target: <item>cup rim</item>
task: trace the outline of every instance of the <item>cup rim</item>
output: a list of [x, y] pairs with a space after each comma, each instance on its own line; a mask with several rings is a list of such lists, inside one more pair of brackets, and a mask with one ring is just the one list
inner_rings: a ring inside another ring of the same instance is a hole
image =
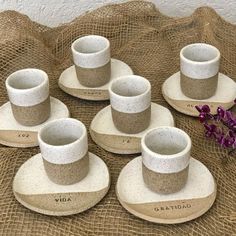
[[[26, 69], [21, 69], [14, 72], [8, 76], [5, 82], [7, 89], [20, 93], [25, 93], [27, 91], [33, 91], [38, 90], [38, 89], [47, 85], [48, 81], [48, 76], [46, 72], [40, 69], [34, 68], [24, 68]], [[39, 84], [34, 87], [30, 88], [21, 89], [12, 87], [10, 84], [10, 80], [13, 80], [16, 75], [17, 77], [17, 74], [26, 72], [28, 71], [33, 71], [39, 73], [41, 73], [43, 76], [43, 81]]]
[[[71, 48], [72, 52], [78, 55], [97, 55], [103, 53], [108, 50], [109, 50], [110, 46], [110, 42], [106, 37], [99, 35], [87, 35], [80, 37], [74, 41], [73, 42], [71, 45]], [[75, 45], [79, 43], [82, 39], [84, 39], [85, 38], [99, 38], [104, 40], [105, 42], [106, 40], [106, 45], [103, 49], [96, 52], [90, 53], [86, 53], [80, 52], [75, 49]]]
[[[187, 61], [187, 62], [201, 65], [202, 64], [210, 64], [218, 61], [219, 60], [221, 55], [219, 49], [214, 46], [210, 44], [204, 43], [192, 43], [194, 44], [189, 44], [183, 47], [180, 52], [180, 58], [183, 60]], [[196, 61], [186, 58], [183, 54], [186, 49], [192, 47], [193, 45], [200, 46], [205, 45], [203, 46], [208, 47], [215, 50], [217, 54], [216, 57], [210, 60], [204, 61]]]
[[[80, 121], [76, 119], [72, 118], [61, 118], [49, 122], [40, 129], [38, 133], [38, 139], [39, 143], [44, 143], [42, 144], [48, 147], [52, 147], [58, 149], [62, 148], [69, 147], [77, 143], [78, 143], [85, 138], [86, 138], [87, 132], [85, 125]], [[55, 125], [57, 123], [63, 122], [61, 121], [64, 121], [76, 123], [79, 125], [82, 130], [82, 134], [79, 138], [72, 142], [67, 144], [59, 145], [53, 145], [46, 142], [42, 139], [42, 133], [46, 131], [51, 125]]]
[[[158, 158], [163, 159], [167, 158], [167, 156], [169, 160], [170, 159], [180, 158], [190, 151], [192, 146], [192, 142], [190, 137], [186, 132], [181, 129], [175, 127], [165, 126], [162, 126], [158, 127], [151, 129], [142, 137], [141, 141], [141, 145], [142, 149], [143, 149], [149, 154], [153, 156], [154, 155], [158, 155]], [[187, 144], [185, 148], [181, 151], [177, 153], [171, 154], [162, 154], [152, 151], [146, 144], [145, 140], [147, 136], [148, 135], [158, 130], [168, 130], [166, 129], [170, 130], [171, 129], [180, 132], [185, 138], [187, 142]]]
[[[151, 84], [149, 80], [141, 76], [135, 75], [123, 75], [125, 76], [121, 76], [112, 81], [108, 89], [110, 94], [111, 94], [119, 98], [136, 98], [140, 97], [145, 96], [150, 92], [151, 88]], [[124, 96], [116, 93], [112, 90], [112, 86], [116, 83], [123, 80], [132, 79], [130, 78], [134, 78], [143, 79], [147, 84], [147, 88], [145, 92], [137, 95], [131, 96]]]

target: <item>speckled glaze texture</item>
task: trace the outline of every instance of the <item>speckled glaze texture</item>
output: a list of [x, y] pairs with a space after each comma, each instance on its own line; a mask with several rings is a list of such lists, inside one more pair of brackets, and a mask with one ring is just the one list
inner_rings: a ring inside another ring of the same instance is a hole
[[150, 82], [146, 79], [140, 76], [134, 75], [120, 77], [112, 82], [109, 88], [110, 101], [112, 109], [112, 116], [114, 124], [118, 130], [122, 132], [129, 133], [138, 133], [146, 129], [150, 123], [151, 111], [151, 87]]
[[55, 183], [63, 185], [67, 185], [76, 183], [85, 178], [89, 170], [89, 157], [87, 152], [84, 157], [72, 163], [66, 164], [60, 164], [60, 165], [49, 162], [47, 160], [43, 159], [44, 167], [49, 179]]
[[151, 116], [151, 104], [147, 109], [141, 112], [137, 113], [125, 113], [117, 111], [112, 108], [111, 107], [112, 117], [113, 121], [115, 126], [119, 131], [130, 134], [134, 133], [138, 133], [143, 131], [143, 130], [147, 129], [150, 124]]
[[215, 47], [211, 45], [202, 43], [198, 43], [194, 44], [191, 44], [184, 47], [180, 52], [180, 60], [181, 82], [181, 88], [183, 93], [187, 96], [194, 99], [207, 99], [215, 94], [218, 82], [218, 77], [220, 61], [220, 54], [219, 50]]
[[73, 59], [76, 69], [77, 77], [80, 83], [85, 86], [90, 87], [98, 87], [103, 85], [109, 82], [111, 74], [111, 70], [110, 59], [111, 61], [110, 52], [110, 43], [108, 39], [104, 37], [97, 35], [89, 35], [80, 38], [74, 41], [71, 46], [72, 53]]
[[200, 100], [209, 98], [216, 93], [217, 88], [218, 84], [218, 74], [215, 75], [215, 76], [204, 79], [199, 80], [197, 79], [193, 79], [184, 75], [185, 74], [180, 73], [180, 82], [181, 90], [184, 91], [185, 96], [189, 97], [193, 99], [200, 99]]
[[75, 66], [77, 78], [82, 85], [86, 87], [91, 87], [93, 88], [100, 87], [108, 83], [111, 77], [111, 65], [110, 60], [108, 63], [100, 67], [96, 68], [86, 68], [80, 67], [76, 65]]
[[153, 171], [148, 168], [143, 164], [142, 165], [142, 171], [144, 183], [149, 187], [152, 191], [164, 194], [168, 194], [177, 192], [182, 189], [185, 185], [187, 181], [188, 175], [189, 166], [178, 172], [174, 173], [160, 173]]
[[89, 35], [80, 38], [74, 41], [71, 46], [73, 58], [75, 65], [77, 65], [84, 68], [95, 68], [103, 66], [109, 62], [110, 60], [110, 44], [109, 40], [104, 37], [97, 35]]
[[50, 101], [50, 97], [49, 96], [46, 100], [36, 105], [32, 106], [18, 106], [11, 103], [11, 107], [13, 115], [17, 122], [25, 126], [33, 126], [41, 124], [46, 121], [50, 117], [51, 109]]
[[[183, 187], [187, 180], [186, 175], [187, 168], [189, 164], [191, 147], [191, 140], [189, 136], [183, 131], [177, 128], [173, 127], [158, 127], [147, 132], [143, 137], [141, 141], [142, 153], [142, 161], [144, 166], [143, 173], [144, 180], [146, 184], [152, 191], [156, 191], [162, 193], [169, 193], [179, 191]], [[158, 188], [153, 188], [155, 182], [158, 182]], [[176, 177], [176, 182], [173, 182], [173, 175], [177, 176]], [[145, 171], [146, 168], [151, 171]], [[154, 172], [157, 175], [153, 175]]]
[[14, 117], [17, 121], [19, 123], [26, 126], [31, 126], [38, 125], [42, 123], [49, 118], [50, 114], [49, 84], [48, 78], [47, 74], [43, 71], [38, 69], [29, 69], [20, 70], [13, 73], [7, 78], [5, 82], [9, 99], [11, 103], [12, 110]]
[[[87, 174], [89, 165], [88, 161], [83, 161], [77, 162], [80, 160], [86, 160], [85, 158], [88, 152], [88, 148], [87, 133], [86, 128], [83, 123], [75, 119], [69, 118], [63, 118], [48, 123], [39, 131], [38, 136], [39, 144], [42, 156], [44, 160], [47, 161], [43, 163], [50, 163], [52, 168], [48, 165], [44, 167], [49, 177], [54, 176], [50, 179], [56, 183], [65, 184], [71, 184], [75, 180], [79, 181]], [[71, 169], [73, 169], [73, 165], [77, 165], [78, 169], [80, 169], [78, 165], [83, 164], [83, 169], [87, 170], [85, 175], [84, 171], [73, 171], [74, 175], [71, 175]], [[54, 173], [59, 173], [63, 171], [63, 176], [67, 176], [66, 180], [62, 180], [59, 176], [55, 176]]]
[[29, 68], [27, 69], [23, 69], [15, 72], [10, 75], [6, 80], [6, 86], [8, 95], [10, 102], [14, 104], [14, 105], [23, 106], [33, 106], [38, 104], [44, 101], [48, 98], [49, 94], [49, 83], [47, 74], [43, 71], [38, 69], [33, 69]]
[[112, 82], [109, 88], [110, 101], [112, 108], [120, 112], [129, 113], [136, 113], [141, 112], [145, 110], [150, 106], [151, 102], [151, 85], [149, 81], [143, 77], [135, 75], [131, 75], [127, 76], [123, 76], [118, 78]]

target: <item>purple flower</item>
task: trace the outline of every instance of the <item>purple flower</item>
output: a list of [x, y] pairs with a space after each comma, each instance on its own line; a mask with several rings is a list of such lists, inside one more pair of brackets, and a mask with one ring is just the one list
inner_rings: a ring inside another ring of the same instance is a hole
[[201, 109], [202, 109], [202, 112], [209, 113], [210, 113], [210, 107], [207, 105], [203, 105]]
[[235, 139], [235, 138], [227, 136], [222, 136], [222, 138], [220, 142], [219, 142], [221, 146], [227, 148], [232, 147], [233, 143], [234, 145]]
[[234, 133], [231, 129], [229, 132], [229, 136], [231, 140], [232, 145], [231, 143], [231, 145], [235, 148], [236, 148], [236, 136], [235, 131]]
[[[205, 129], [205, 133], [206, 137], [215, 139], [217, 143], [219, 143], [222, 147], [226, 148], [235, 149], [236, 151], [236, 116], [233, 112], [225, 110], [222, 106], [217, 108], [217, 114], [212, 116], [209, 105], [204, 105], [202, 106], [196, 106], [197, 111], [198, 109], [199, 114], [199, 118], [200, 122], [204, 125]], [[234, 101], [236, 104], [236, 99]]]
[[236, 128], [236, 116], [233, 116], [235, 115], [231, 112], [230, 111], [226, 111], [225, 120], [226, 125], [231, 128], [235, 130]]
[[207, 137], [216, 137], [217, 132], [217, 128], [216, 125], [212, 124], [208, 125], [210, 124], [205, 123], [204, 126], [206, 130], [206, 132], [205, 133]]
[[210, 113], [210, 107], [208, 105], [205, 105], [201, 106], [195, 106], [195, 107], [199, 112], [200, 113]]
[[224, 119], [226, 112], [222, 107], [218, 107], [217, 110], [217, 116], [218, 120]]
[[200, 122], [203, 123], [207, 120], [207, 115], [204, 113], [200, 113], [199, 118]]
[[203, 123], [208, 119], [212, 117], [212, 115], [210, 113], [210, 107], [208, 105], [205, 105], [201, 106], [195, 106], [195, 107], [198, 111], [200, 113], [199, 116], [200, 122]]

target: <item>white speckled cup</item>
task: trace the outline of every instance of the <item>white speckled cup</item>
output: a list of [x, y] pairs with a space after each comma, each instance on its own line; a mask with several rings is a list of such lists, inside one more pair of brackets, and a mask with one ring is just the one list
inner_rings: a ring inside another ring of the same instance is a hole
[[86, 128], [83, 123], [78, 120], [70, 118], [57, 119], [59, 120], [52, 121], [47, 124], [39, 131], [38, 136], [39, 144], [44, 164], [45, 170], [50, 180], [58, 184], [66, 185], [71, 184], [78, 182], [84, 178], [87, 174], [89, 170], [88, 144], [87, 137], [87, 132]]
[[184, 47], [180, 52], [180, 66], [181, 80], [180, 80], [182, 92], [188, 97], [194, 99], [206, 99], [213, 96], [216, 91], [218, 83], [218, 77], [220, 61], [220, 51], [215, 47], [211, 45], [203, 43], [194, 43], [196, 44], [191, 44]]
[[78, 39], [73, 42], [71, 47], [72, 53], [73, 58], [76, 69], [77, 78], [81, 84], [87, 87], [99, 87], [109, 82], [111, 76], [111, 72], [110, 43], [108, 39], [104, 37], [97, 35], [88, 35]]
[[143, 137], [141, 141], [142, 153], [142, 167], [143, 177], [144, 181], [148, 188], [155, 192], [166, 194], [177, 192], [183, 188], [187, 181], [188, 175], [188, 170], [190, 158], [191, 144], [191, 140], [187, 133], [180, 129], [173, 127], [158, 127], [147, 132]]
[[29, 68], [25, 69], [19, 70], [13, 73], [7, 78], [5, 83], [8, 95], [11, 105], [13, 114], [17, 122], [23, 125], [30, 126], [38, 125], [42, 123], [48, 119], [50, 115], [50, 106], [49, 87], [49, 83], [47, 74], [43, 71], [38, 69]]
[[140, 132], [144, 130], [148, 127], [150, 123], [151, 113], [151, 85], [149, 81], [143, 77], [135, 75], [131, 75], [127, 76], [123, 76], [118, 78], [112, 82], [109, 88], [110, 101], [111, 105], [112, 117], [115, 127], [122, 132], [131, 134]]

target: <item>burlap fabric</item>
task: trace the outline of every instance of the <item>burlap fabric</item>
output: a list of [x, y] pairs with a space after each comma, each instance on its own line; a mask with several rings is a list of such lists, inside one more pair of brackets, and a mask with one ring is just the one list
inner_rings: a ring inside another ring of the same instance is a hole
[[120, 59], [129, 64], [136, 73], [149, 79], [152, 85], [152, 101], [170, 108], [176, 120], [176, 125], [189, 133], [193, 141], [193, 150], [192, 155], [206, 165], [214, 175], [218, 186], [217, 200], [211, 210], [201, 217], [191, 222], [173, 226], [153, 224], [134, 217], [121, 207], [115, 196], [115, 186], [119, 172], [134, 156], [123, 155], [114, 155], [105, 151], [92, 142], [89, 137], [89, 150], [102, 158], [107, 164], [110, 170], [112, 178], [111, 188], [107, 196], [95, 207], [81, 214], [67, 217], [50, 217], [35, 213], [21, 206], [14, 198], [12, 191], [12, 180], [20, 165], [33, 155], [39, 152], [39, 148], [19, 149], [0, 146], [0, 235], [32, 235], [36, 236], [43, 235], [53, 236], [58, 235], [231, 235], [236, 234], [236, 158], [232, 156], [212, 142], [204, 138], [202, 129], [198, 119], [186, 116], [175, 111], [167, 105], [161, 94], [161, 86], [165, 79], [179, 70], [179, 52], [182, 47], [190, 43], [199, 42], [207, 42], [219, 48], [222, 54], [221, 71], [234, 79], [236, 78], [236, 26], [226, 22], [210, 8], [199, 8], [192, 16], [180, 19], [172, 18], [163, 15], [150, 3], [139, 1], [118, 5], [106, 6], [91, 13], [81, 16], [70, 23], [57, 28], [51, 29], [30, 21], [28, 17], [9, 11], [0, 14], [0, 66], [1, 88], [0, 103], [2, 104], [7, 101], [7, 97], [4, 82], [8, 75], [18, 69], [29, 67], [35, 67], [46, 71], [50, 79], [50, 93], [64, 102], [69, 108], [73, 117], [78, 119], [85, 123], [88, 128], [92, 119], [99, 110], [107, 106], [110, 102], [93, 102], [80, 100], [64, 93], [57, 85], [58, 78], [61, 72], [72, 64], [70, 46], [73, 40], [84, 34], [99, 34], [109, 38], [111, 43], [112, 57]]

